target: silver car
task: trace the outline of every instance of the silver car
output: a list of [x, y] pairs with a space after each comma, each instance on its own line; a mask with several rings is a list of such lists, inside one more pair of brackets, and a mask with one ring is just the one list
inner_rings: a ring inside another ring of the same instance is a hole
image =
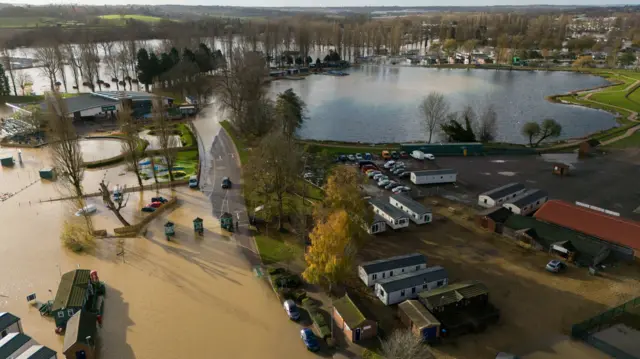
[[398, 183], [394, 181], [390, 181], [385, 187], [386, 190], [390, 190], [398, 186], [399, 185]]

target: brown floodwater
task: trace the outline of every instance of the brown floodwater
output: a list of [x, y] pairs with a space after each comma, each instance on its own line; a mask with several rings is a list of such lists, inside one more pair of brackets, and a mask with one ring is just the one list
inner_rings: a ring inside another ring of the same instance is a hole
[[[62, 338], [54, 333], [54, 322], [49, 318], [41, 317], [37, 309], [26, 304], [26, 296], [35, 292], [41, 301], [50, 300], [56, 291], [60, 274], [78, 267], [96, 270], [108, 286], [103, 327], [99, 332], [99, 358], [182, 358], [201, 357], [230, 358], [311, 358], [316, 356], [307, 352], [299, 338], [300, 326], [288, 320], [278, 301], [265, 283], [256, 277], [233, 239], [220, 234], [219, 225], [211, 215], [211, 205], [201, 192], [180, 188], [174, 193], [162, 191], [163, 196], [179, 195], [179, 206], [152, 222], [147, 233], [141, 237], [121, 240], [113, 238], [98, 240], [93, 253], [76, 254], [62, 247], [59, 236], [63, 221], [74, 218], [75, 207], [63, 202], [37, 203], [41, 200], [59, 196], [59, 185], [45, 181], [37, 181], [39, 169], [47, 166], [47, 156], [43, 150], [23, 150], [23, 165], [0, 169], [0, 192], [19, 192], [0, 204], [0, 311], [9, 311], [22, 318], [23, 329], [38, 342], [52, 348], [62, 355]], [[97, 190], [99, 181], [104, 178], [111, 184], [134, 185], [137, 181], [130, 172], [122, 176], [124, 165], [98, 171], [87, 171], [85, 175], [85, 191], [90, 192]], [[93, 198], [88, 201], [98, 206], [98, 212], [92, 217], [95, 228], [111, 230], [120, 225], [102, 204], [100, 198]], [[123, 213], [130, 221], [142, 215], [139, 210], [156, 192], [132, 194]], [[167, 219], [176, 223], [176, 238], [169, 243], [164, 238], [162, 226]], [[205, 220], [204, 238], [195, 238], [191, 222], [197, 215]]]

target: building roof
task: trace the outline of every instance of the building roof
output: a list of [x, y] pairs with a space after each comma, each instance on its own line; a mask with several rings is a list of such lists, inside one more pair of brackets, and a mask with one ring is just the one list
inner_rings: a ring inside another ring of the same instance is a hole
[[366, 319], [365, 317], [359, 309], [353, 302], [347, 293], [346, 295], [339, 299], [333, 301], [333, 305], [344, 321], [351, 329], [355, 328], [361, 325]]
[[91, 94], [97, 97], [108, 99], [115, 101], [119, 101], [127, 99], [136, 100], [149, 100], [162, 97], [163, 98], [171, 99], [172, 98], [157, 95], [152, 93], [139, 91], [98, 91]]
[[29, 336], [21, 333], [11, 333], [6, 336], [0, 340], [0, 358], [8, 358], [15, 352], [29, 342], [32, 339]]
[[409, 208], [413, 212], [419, 215], [431, 213], [431, 209], [426, 207], [420, 203], [410, 198], [404, 194], [395, 194], [390, 197], [397, 201], [405, 207]]
[[391, 217], [395, 220], [398, 220], [402, 218], [408, 218], [406, 213], [393, 206], [389, 203], [379, 199], [369, 199], [369, 203], [373, 206], [377, 207], [377, 208]]
[[63, 352], [65, 352], [76, 343], [82, 343], [89, 344], [86, 337], [90, 337], [94, 342], [96, 334], [96, 315], [85, 310], [80, 310], [71, 317], [67, 323], [64, 339]]
[[486, 196], [494, 200], [502, 198], [506, 196], [525, 189], [525, 187], [522, 183], [510, 183], [505, 185], [485, 192], [480, 194], [482, 196]]
[[389, 293], [405, 289], [440, 280], [447, 279], [448, 275], [445, 269], [440, 266], [433, 266], [435, 267], [430, 267], [423, 271], [412, 272], [388, 278], [378, 282], [377, 284], [383, 288], [385, 292]]
[[50, 359], [56, 356], [56, 352], [48, 347], [40, 345], [35, 345], [30, 347], [27, 351], [24, 352], [19, 356], [15, 359]]
[[530, 189], [523, 193], [519, 196], [505, 203], [512, 204], [518, 207], [522, 207], [528, 205], [548, 196], [548, 193], [545, 191], [537, 189]]
[[457, 171], [454, 169], [439, 169], [435, 170], [431, 170], [411, 171], [417, 176], [440, 175], [457, 174]]
[[363, 263], [359, 266], [365, 271], [366, 274], [371, 274], [391, 270], [398, 268], [406, 267], [423, 264], [427, 265], [427, 258], [423, 254], [417, 253], [410, 254], [392, 257]]
[[398, 309], [405, 313], [406, 316], [409, 317], [414, 326], [420, 329], [427, 327], [436, 326], [441, 324], [419, 301], [415, 300], [408, 300], [403, 302], [398, 305]]
[[381, 222], [386, 223], [386, 221], [380, 215], [376, 214], [374, 214], [373, 219], [371, 223], [372, 224]]
[[488, 289], [482, 282], [471, 280], [473, 281], [465, 281], [449, 285], [426, 292], [421, 292], [419, 295], [419, 300], [425, 305], [427, 309], [431, 310], [435, 307], [442, 306], [457, 302], [463, 299], [469, 299], [481, 295], [488, 294]]
[[640, 222], [633, 221], [618, 217], [611, 216], [600, 212], [557, 200], [552, 200], [547, 202], [536, 212], [535, 217], [542, 221], [554, 224], [574, 230], [606, 241], [636, 249], [640, 249]]
[[84, 303], [86, 291], [88, 290], [90, 279], [90, 270], [82, 269], [78, 269], [66, 273], [62, 275], [60, 282], [52, 308], [52, 311], [55, 311], [66, 308], [74, 308], [81, 307]]
[[2, 312], [1, 314], [0, 312], [0, 332], [4, 330], [13, 324], [20, 321], [20, 318], [10, 313], [6, 312]]
[[514, 213], [506, 208], [502, 207], [494, 207], [479, 212], [476, 214], [482, 217], [489, 217], [494, 221], [499, 223], [503, 223]]

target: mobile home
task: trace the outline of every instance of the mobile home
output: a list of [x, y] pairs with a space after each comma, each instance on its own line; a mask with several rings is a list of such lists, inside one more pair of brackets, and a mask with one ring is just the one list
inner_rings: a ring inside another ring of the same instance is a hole
[[379, 199], [372, 199], [368, 202], [372, 205], [374, 213], [378, 215], [383, 218], [390, 227], [394, 229], [398, 229], [408, 227], [409, 223], [408, 217], [406, 214], [390, 204], [390, 203], [383, 201]]
[[496, 206], [500, 206], [504, 203], [510, 200], [514, 199], [527, 190], [524, 185], [520, 183], [510, 183], [503, 186], [490, 190], [479, 195], [478, 200], [478, 205], [487, 208], [491, 208]]
[[419, 293], [441, 287], [447, 285], [448, 281], [448, 276], [446, 270], [442, 267], [441, 266], [430, 267], [423, 271], [413, 272], [382, 280], [375, 284], [375, 292], [378, 298], [386, 305], [392, 305], [408, 299], [413, 299], [417, 297]]
[[49, 348], [41, 345], [32, 346], [15, 359], [57, 359], [57, 355], [56, 352]]
[[2, 312], [0, 315], [0, 340], [6, 336], [11, 333], [24, 333], [21, 325], [20, 318], [10, 313]]
[[374, 217], [370, 224], [364, 224], [364, 226], [366, 230], [369, 234], [375, 234], [380, 233], [386, 231], [386, 223], [385, 219], [378, 215], [374, 215]]
[[37, 344], [31, 337], [22, 333], [10, 333], [0, 340], [0, 358], [15, 358], [26, 351], [32, 346]]
[[390, 204], [408, 214], [410, 219], [415, 223], [418, 224], [430, 223], [432, 220], [432, 211], [428, 208], [416, 201], [410, 198], [406, 195], [401, 193], [393, 195], [389, 198]]
[[518, 197], [502, 205], [506, 208], [512, 212], [516, 214], [522, 215], [526, 215], [530, 214], [534, 212], [544, 204], [548, 199], [548, 195], [545, 191], [537, 189], [532, 189], [525, 192]]
[[372, 286], [379, 281], [388, 278], [402, 274], [426, 270], [427, 266], [427, 259], [423, 254], [417, 253], [412, 253], [412, 254], [397, 256], [363, 263], [358, 267], [359, 277], [367, 286]]
[[429, 170], [417, 171], [411, 172], [410, 178], [412, 183], [418, 185], [435, 184], [448, 183], [452, 183], [456, 182], [457, 178], [457, 171], [453, 169], [440, 169], [436, 170]]

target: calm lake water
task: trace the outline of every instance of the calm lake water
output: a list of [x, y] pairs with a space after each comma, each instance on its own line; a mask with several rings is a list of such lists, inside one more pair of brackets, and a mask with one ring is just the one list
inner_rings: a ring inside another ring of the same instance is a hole
[[272, 82], [271, 96], [290, 88], [301, 96], [308, 106], [308, 119], [299, 133], [301, 137], [309, 139], [372, 142], [390, 142], [423, 141], [428, 137], [422, 127], [418, 107], [422, 98], [432, 91], [443, 93], [454, 111], [458, 111], [468, 104], [481, 111], [492, 103], [498, 115], [498, 141], [522, 143], [527, 141], [520, 133], [521, 125], [528, 121], [541, 121], [546, 118], [553, 118], [563, 126], [562, 138], [577, 137], [616, 126], [615, 118], [606, 112], [579, 107], [551, 103], [545, 100], [545, 96], [603, 85], [607, 82], [600, 77], [566, 72], [538, 72], [423, 68], [413, 67], [367, 65], [349, 70], [350, 76], [340, 77], [313, 75], [301, 81], [284, 80]]

